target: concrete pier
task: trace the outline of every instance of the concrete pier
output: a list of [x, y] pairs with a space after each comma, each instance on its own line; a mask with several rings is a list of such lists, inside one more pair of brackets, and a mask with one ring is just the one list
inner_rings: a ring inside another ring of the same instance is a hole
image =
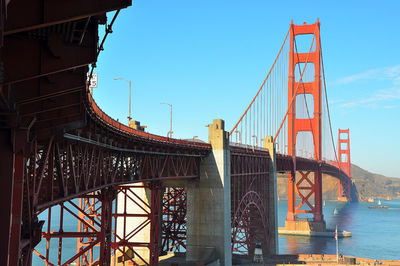
[[[304, 220], [288, 221], [285, 222], [285, 227], [279, 227], [278, 231], [280, 235], [306, 236], [327, 237], [334, 237], [336, 231], [332, 230], [326, 229], [326, 225], [324, 221], [320, 221], [316, 222], [305, 219]], [[349, 231], [338, 231], [338, 237], [342, 238], [345, 237], [351, 237], [352, 233]]]
[[209, 141], [212, 147], [212, 152], [202, 161], [200, 169], [200, 179], [198, 183], [194, 182], [188, 182], [187, 189], [187, 240], [186, 261], [200, 261], [207, 263], [218, 261], [222, 265], [232, 265], [231, 236], [231, 201], [230, 166], [229, 133], [224, 130], [224, 121], [220, 119], [216, 119], [209, 127]]
[[275, 144], [272, 136], [267, 136], [263, 141], [263, 147], [268, 150], [270, 155], [269, 176], [269, 200], [268, 213], [269, 227], [269, 232], [274, 232], [270, 234], [269, 254], [273, 255], [277, 254], [279, 249], [278, 244], [278, 236], [277, 223], [278, 225], [277, 216], [278, 218], [277, 211], [277, 182], [276, 159], [276, 149]]

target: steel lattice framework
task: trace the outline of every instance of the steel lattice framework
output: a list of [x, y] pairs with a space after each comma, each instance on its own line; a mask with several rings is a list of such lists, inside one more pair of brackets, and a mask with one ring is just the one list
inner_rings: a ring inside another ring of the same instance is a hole
[[32, 204], [35, 209], [39, 210], [71, 198], [107, 187], [125, 183], [162, 180], [195, 178], [199, 176], [199, 164], [200, 156], [186, 156], [179, 154], [159, 153], [142, 153], [135, 150], [123, 149], [95, 142], [84, 141], [79, 137], [64, 134], [64, 138], [50, 138], [46, 144], [42, 146], [36, 142], [33, 143], [33, 153], [29, 156], [26, 185], [31, 187], [29, 195], [32, 199]]
[[[121, 9], [132, 5], [130, 0], [87, 1], [81, 2], [55, 0], [50, 2], [30, 1], [1, 1], [0, 10], [0, 159], [0, 175], [3, 187], [0, 199], [3, 205], [1, 218], [0, 237], [5, 240], [0, 243], [0, 265], [31, 265], [34, 254], [48, 265], [67, 265], [75, 262], [79, 265], [109, 265], [119, 260], [138, 264], [157, 265], [160, 256], [170, 251], [179, 252], [186, 250], [186, 194], [183, 187], [167, 187], [166, 181], [195, 180], [199, 178], [201, 159], [209, 154], [211, 148], [209, 144], [162, 137], [128, 127], [106, 115], [95, 102], [87, 87], [87, 72], [92, 73], [105, 39], [112, 31], [112, 26]], [[239, 144], [231, 146], [231, 201], [232, 253], [251, 255], [257, 243], [261, 243], [267, 255], [270, 234], [269, 207], [270, 156], [268, 152], [258, 147], [267, 134], [279, 127], [279, 119], [265, 119], [274, 109], [272, 105], [273, 93], [279, 90], [267, 77], [256, 96], [234, 129]], [[302, 177], [296, 184], [303, 201], [318, 218], [322, 213], [319, 205], [313, 206], [308, 203], [311, 193], [318, 198], [319, 178], [309, 178], [310, 172], [327, 173], [339, 178], [343, 182], [349, 181], [350, 161], [336, 165], [323, 161], [317, 144], [314, 158], [298, 158], [295, 152], [276, 156], [277, 171], [293, 173], [300, 170]], [[281, 150], [290, 150], [296, 130], [311, 130], [305, 121], [278, 137]], [[319, 22], [317, 26], [291, 26], [291, 36], [312, 31], [319, 42]], [[64, 246], [71, 238], [76, 244], [76, 253], [70, 256], [64, 250]], [[290, 70], [292, 75], [295, 63], [303, 62], [304, 55], [296, 54], [301, 59], [294, 59], [295, 51], [291, 49]], [[146, 229], [151, 232], [148, 240], [140, 241], [135, 237]], [[285, 57], [275, 61], [278, 69], [285, 69]], [[296, 125], [294, 109], [289, 115], [288, 124]], [[320, 49], [310, 60], [319, 66]], [[76, 226], [73, 231], [65, 221], [67, 215]], [[99, 28], [104, 25], [104, 39], [99, 43]], [[149, 253], [146, 257], [135, 251], [138, 246]], [[126, 209], [127, 202], [140, 211], [131, 212]], [[127, 221], [133, 219], [140, 221], [128, 229]], [[116, 11], [110, 22], [106, 20], [108, 11]], [[44, 253], [35, 248], [41, 241], [45, 248]], [[317, 94], [311, 85], [305, 89], [307, 93]], [[56, 245], [58, 254], [51, 254], [50, 247]], [[312, 123], [318, 127], [318, 107], [316, 116]], [[278, 77], [279, 72], [271, 69], [272, 76]], [[138, 194], [138, 190], [146, 191], [147, 197]], [[47, 221], [40, 221], [38, 217], [46, 215]], [[288, 81], [291, 89], [297, 81]], [[276, 106], [279, 114], [286, 110]], [[313, 126], [313, 134], [320, 134]], [[286, 135], [291, 135], [291, 139], [284, 140]], [[292, 91], [292, 98], [298, 94]]]
[[187, 204], [186, 193], [184, 188], [174, 187], [166, 187], [164, 193], [162, 211], [162, 223], [161, 227], [162, 233], [162, 249], [163, 253], [170, 252], [184, 252], [186, 249], [186, 233], [187, 229], [186, 224], [186, 218]]
[[241, 148], [231, 147], [231, 207], [232, 213], [231, 217], [232, 223], [232, 250], [234, 254], [240, 254], [249, 255], [253, 254], [256, 243], [261, 243], [264, 250], [264, 254], [268, 254], [269, 236], [273, 232], [269, 232], [268, 210], [269, 182], [269, 156], [268, 152], [247, 150]]

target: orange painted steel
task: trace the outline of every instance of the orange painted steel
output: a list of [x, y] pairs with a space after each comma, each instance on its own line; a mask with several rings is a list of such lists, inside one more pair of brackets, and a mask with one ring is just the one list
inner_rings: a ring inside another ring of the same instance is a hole
[[[298, 213], [312, 213], [315, 221], [323, 221], [322, 206], [322, 195], [321, 170], [315, 170], [313, 179], [311, 176], [311, 171], [301, 172], [302, 178], [296, 183], [296, 141], [299, 132], [311, 132], [313, 137], [314, 149], [314, 159], [318, 161], [322, 159], [321, 117], [321, 76], [320, 41], [320, 25], [318, 20], [315, 24], [294, 25], [292, 21], [290, 28], [289, 74], [288, 87], [288, 154], [293, 157], [294, 164], [294, 168], [288, 176], [288, 208], [287, 221], [296, 221]], [[314, 101], [314, 115], [305, 119], [296, 118], [296, 95], [312, 94]], [[309, 53], [298, 53], [296, 46], [296, 35], [312, 34], [313, 38]], [[314, 81], [306, 83], [302, 80], [307, 64], [314, 64]], [[299, 79], [296, 83], [295, 76], [296, 66], [302, 63], [305, 64]], [[296, 191], [302, 199], [300, 204], [296, 206]], [[308, 206], [310, 210], [304, 211], [299, 208], [305, 204]], [[314, 40], [316, 40], [315, 45], [315, 50], [311, 52]], [[300, 190], [308, 190], [306, 197]], [[314, 206], [310, 201], [312, 194], [314, 197]]]
[[270, 157], [268, 152], [259, 150], [247, 149], [231, 146], [231, 215], [232, 237], [232, 253], [235, 255], [253, 255], [257, 243], [260, 243], [265, 255], [269, 254], [270, 236], [275, 233], [271, 230], [269, 216], [270, 197], [269, 193], [270, 165]]
[[271, 73], [280, 55], [285, 44], [290, 31], [290, 28], [286, 35], [278, 53], [266, 77], [260, 87], [255, 96], [239, 120], [232, 129], [229, 133], [229, 135], [232, 135], [235, 130], [238, 126], [239, 124], [247, 113], [254, 102], [260, 93]]
[[178, 187], [166, 187], [163, 197], [162, 216], [162, 252], [165, 254], [169, 252], [182, 252], [186, 250], [186, 237], [187, 227], [186, 223], [187, 203], [187, 195], [184, 188]]
[[[117, 262], [121, 262], [125, 265], [157, 265], [160, 247], [161, 210], [162, 190], [159, 182], [154, 182], [148, 185], [141, 183], [130, 185], [116, 187], [119, 196], [115, 202], [114, 219], [114, 228], [113, 232], [114, 238], [112, 245], [113, 250], [112, 254], [113, 260], [113, 265], [117, 265]], [[149, 196], [148, 201], [137, 194], [137, 189], [145, 189]], [[151, 236], [142, 238], [137, 236], [149, 233]], [[137, 248], [144, 250], [144, 253], [138, 252]], [[132, 219], [137, 219], [137, 223], [132, 223]], [[126, 208], [130, 205], [132, 209]]]
[[[110, 265], [111, 261], [111, 256], [112, 236], [111, 232], [112, 228], [112, 203], [116, 195], [116, 191], [113, 187], [109, 187], [97, 192], [86, 195], [79, 200], [79, 205], [73, 200], [61, 203], [54, 211], [52, 207], [45, 210], [48, 217], [47, 222], [46, 231], [42, 233], [42, 238], [46, 240], [46, 254], [41, 254], [36, 248], [32, 251], [47, 265], [61, 265], [66, 266], [76, 262], [76, 265]], [[64, 241], [68, 238], [77, 238], [77, 252], [69, 258], [63, 252]], [[69, 231], [72, 221], [78, 221], [78, 231], [73, 232]], [[57, 255], [49, 251], [52, 246], [57, 246], [58, 250]], [[65, 223], [65, 218], [67, 215], [71, 217], [69, 224]], [[98, 248], [98, 255], [94, 254], [94, 248]], [[59, 223], [59, 227], [51, 224], [56, 222]], [[57, 211], [59, 211], [59, 215], [52, 215]], [[50, 241], [54, 239], [59, 241]]]
[[338, 134], [338, 139], [337, 146], [338, 144], [339, 167], [346, 173], [349, 178], [347, 179], [340, 179], [338, 194], [338, 199], [346, 201], [351, 199], [351, 177], [352, 179], [351, 171], [350, 148], [350, 142], [349, 129], [339, 129]]
[[[0, 96], [6, 99], [16, 97], [17, 109], [24, 123], [18, 130], [13, 123], [7, 124], [7, 130], [0, 130], [0, 153], [4, 158], [0, 163], [0, 174], [6, 187], [13, 190], [4, 189], [4, 206], [13, 206], [2, 208], [12, 214], [11, 227], [4, 225], [1, 233], [4, 237], [0, 259], [3, 264], [10, 257], [10, 265], [32, 264], [32, 251], [48, 265], [76, 263], [80, 265], [100, 264], [110, 265], [113, 253], [115, 260], [118, 251], [128, 261], [132, 261], [126, 250], [139, 246], [149, 249], [149, 258], [143, 258], [144, 264], [157, 265], [160, 252], [185, 249], [186, 243], [186, 203], [183, 188], [163, 196], [161, 181], [173, 179], [199, 179], [200, 160], [212, 150], [210, 144], [163, 137], [133, 129], [111, 118], [95, 102], [85, 83], [88, 64], [94, 63], [103, 47], [104, 40], [97, 46], [99, 15], [128, 6], [132, 2], [127, 0], [119, 1], [113, 0], [101, 9], [89, 14], [72, 14], [68, 19], [68, 23], [76, 21], [83, 33], [76, 41], [73, 34], [66, 39], [73, 39], [72, 44], [52, 45], [62, 52], [74, 46], [73, 55], [85, 47], [84, 52], [78, 54], [79, 61], [71, 61], [55, 58], [30, 62], [36, 69], [30, 74], [24, 70], [16, 71], [11, 63], [18, 59], [19, 46], [10, 46], [10, 38], [19, 44], [22, 39], [12, 37], [17, 32], [28, 32], [33, 29], [44, 29], [52, 25], [66, 25], [64, 20], [43, 21], [43, 25], [36, 25], [32, 22], [24, 28], [17, 24], [6, 31], [5, 55], [10, 56], [5, 62], [5, 70], [17, 76], [3, 83], [15, 86], [13, 90], [0, 90]], [[321, 103], [319, 21], [315, 24], [297, 26], [292, 24], [275, 61], [265, 80], [236, 127], [249, 110], [254, 122], [255, 108], [250, 108], [254, 104], [269, 76], [274, 76], [273, 67], [280, 66], [278, 58], [290, 33], [290, 51], [289, 108], [286, 115], [292, 126], [289, 140], [291, 152], [287, 155], [277, 155], [277, 171], [282, 172], [292, 172], [291, 187], [293, 217], [302, 212], [312, 213], [317, 220], [323, 220], [321, 205], [321, 171], [345, 180], [351, 172], [344, 172], [333, 165], [321, 161]], [[262, 243], [265, 253], [269, 243], [270, 232], [268, 217], [269, 196], [268, 191], [269, 169], [269, 153], [256, 147], [239, 145], [231, 147], [232, 247], [233, 252], [251, 255], [257, 243]], [[136, 185], [122, 186], [129, 183], [135, 183], [151, 191], [150, 204], [138, 199], [136, 204], [141, 204], [150, 210], [145, 213], [118, 213], [116, 194], [127, 200], [129, 189]], [[296, 158], [296, 134], [301, 131], [311, 131], [314, 137], [315, 149], [314, 159]], [[130, 228], [124, 221], [122, 234], [117, 233], [117, 221], [128, 217], [141, 217], [150, 228], [150, 242], [138, 242], [131, 237], [144, 227]], [[304, 120], [296, 119], [294, 100], [298, 94], [313, 94], [315, 101], [314, 118]], [[313, 53], [299, 54], [294, 52], [294, 37], [300, 34], [313, 34], [317, 49]], [[296, 63], [311, 62], [316, 66], [316, 80], [311, 83], [301, 83], [305, 66], [299, 82], [295, 82], [294, 75]], [[77, 253], [64, 262], [63, 241], [67, 238], [77, 238]], [[79, 227], [77, 231], [65, 233], [67, 215], [72, 215]], [[26, 81], [48, 76], [51, 84], [39, 83], [39, 91]], [[52, 215], [58, 210], [60, 224], [56, 233], [51, 226]], [[58, 252], [55, 263], [49, 262], [53, 259], [50, 249], [50, 241], [55, 239]], [[38, 215], [47, 210], [47, 231], [42, 233], [43, 221], [38, 221]], [[41, 254], [34, 248], [42, 238], [46, 243], [46, 253]], [[42, 72], [41, 68], [53, 60], [57, 60], [57, 68]], [[11, 22], [27, 22], [10, 12]], [[296, 190], [303, 201], [294, 207]], [[111, 27], [117, 15], [107, 27], [105, 36], [112, 32]], [[302, 178], [295, 183], [295, 171], [300, 171]], [[315, 206], [308, 202], [312, 195], [316, 197]], [[0, 111], [8, 110], [0, 100]], [[93, 8], [100, 8], [97, 4], [85, 3]], [[303, 205], [308, 206], [311, 211], [299, 209]], [[257, 135], [256, 143], [265, 136]], [[8, 96], [8, 91], [20, 93]], [[42, 50], [42, 42], [35, 41]], [[316, 173], [317, 179], [311, 177], [312, 173]], [[87, 43], [81, 47], [84, 38]], [[10, 234], [10, 244], [6, 241]], [[71, 8], [62, 11], [69, 13]], [[6, 120], [12, 120], [13, 114]]]
[[197, 142], [184, 140], [165, 137], [157, 135], [134, 129], [119, 122], [115, 120], [109, 116], [99, 108], [88, 89], [86, 90], [89, 104], [90, 111], [94, 112], [97, 117], [103, 122], [107, 123], [110, 127], [122, 133], [128, 134], [132, 136], [137, 136], [143, 139], [160, 143], [171, 144], [190, 147], [194, 147], [206, 149], [210, 149], [210, 144], [201, 142]]

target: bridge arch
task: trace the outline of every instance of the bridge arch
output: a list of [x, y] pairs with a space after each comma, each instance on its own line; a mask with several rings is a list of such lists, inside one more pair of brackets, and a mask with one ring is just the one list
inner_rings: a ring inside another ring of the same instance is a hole
[[256, 243], [261, 243], [263, 250], [263, 254], [265, 254], [269, 248], [268, 218], [265, 206], [264, 206], [262, 198], [256, 191], [250, 190], [242, 198], [236, 209], [232, 218], [232, 251], [234, 254], [249, 255], [253, 254]]

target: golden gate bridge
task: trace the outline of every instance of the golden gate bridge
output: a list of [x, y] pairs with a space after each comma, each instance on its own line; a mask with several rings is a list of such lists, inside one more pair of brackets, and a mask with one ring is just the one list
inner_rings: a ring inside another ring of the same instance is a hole
[[[184, 252], [188, 261], [205, 262], [208, 253], [226, 265], [231, 265], [232, 256], [253, 256], [257, 245], [261, 246], [264, 256], [277, 253], [276, 173], [288, 175], [288, 213], [284, 230], [293, 231], [312, 230], [321, 232], [326, 230], [322, 207], [322, 191], [323, 173], [339, 178], [338, 200], [351, 200], [351, 186], [349, 130], [340, 130], [336, 150], [330, 119], [320, 36], [320, 23], [297, 25], [291, 23], [275, 61], [250, 104], [231, 131], [225, 131], [224, 120], [215, 119], [209, 126], [209, 144], [154, 135], [134, 125], [127, 126], [109, 117], [95, 102], [87, 85], [87, 72], [91, 76], [98, 56], [120, 10], [131, 5], [131, 0], [90, 1], [70, 1], [1, 1], [0, 15], [1, 19], [0, 142], [0, 175], [2, 179], [2, 216], [0, 258], [2, 265], [31, 265], [33, 256], [37, 256], [46, 265], [143, 265], [156, 265], [167, 252]], [[311, 36], [310, 42], [303, 52], [296, 41], [302, 35]], [[66, 240], [76, 240], [76, 252], [69, 256]], [[99, 25], [104, 25], [106, 32], [102, 41], [98, 41]], [[77, 226], [76, 231], [67, 231], [71, 219]], [[111, 11], [117, 11], [108, 24], [107, 13]]]

